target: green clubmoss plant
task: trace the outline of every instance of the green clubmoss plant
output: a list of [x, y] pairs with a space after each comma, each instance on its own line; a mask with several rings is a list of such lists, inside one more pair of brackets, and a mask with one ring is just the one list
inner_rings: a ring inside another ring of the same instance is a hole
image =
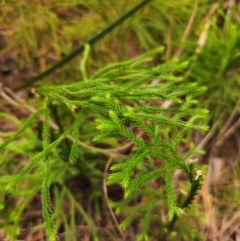
[[[17, 132], [0, 145], [0, 150], [4, 149], [33, 123], [41, 117], [43, 123], [42, 134], [42, 149], [18, 174], [13, 176], [6, 189], [12, 192], [39, 165], [44, 165], [44, 175], [42, 179], [42, 211], [46, 230], [50, 240], [55, 240], [57, 231], [54, 227], [53, 215], [50, 207], [51, 199], [49, 191], [52, 182], [50, 178], [51, 170], [51, 160], [53, 153], [65, 139], [70, 138], [72, 142], [69, 158], [69, 165], [73, 165], [76, 161], [78, 156], [78, 146], [81, 145], [86, 148], [115, 158], [115, 164], [111, 166], [111, 174], [108, 180], [109, 184], [116, 183], [122, 186], [126, 200], [134, 199], [134, 195], [147, 185], [151, 180], [160, 178], [164, 181], [166, 189], [166, 197], [168, 208], [168, 220], [173, 223], [177, 218], [181, 217], [182, 210], [191, 204], [202, 183], [202, 176], [200, 168], [191, 163], [185, 161], [187, 157], [179, 154], [178, 147], [188, 132], [192, 130], [206, 131], [207, 127], [200, 124], [200, 120], [206, 117], [207, 111], [196, 107], [197, 102], [192, 99], [192, 95], [203, 91], [205, 89], [193, 83], [187, 83], [180, 77], [180, 73], [188, 67], [187, 62], [173, 65], [149, 66], [145, 64], [152, 59], [153, 54], [157, 53], [162, 49], [157, 49], [133, 60], [111, 65], [101, 69], [90, 77], [85, 73], [84, 79], [67, 85], [41, 87], [36, 90], [36, 94], [43, 99], [43, 105], [23, 123]], [[71, 111], [74, 118], [72, 124], [68, 127], [55, 139], [51, 133], [51, 112], [49, 107], [51, 103], [66, 107]], [[87, 144], [81, 138], [80, 128], [88, 121], [87, 117], [93, 113], [95, 114], [96, 131], [94, 141], [103, 142], [107, 139], [112, 138], [118, 140], [119, 146], [111, 149], [97, 148]], [[173, 173], [179, 168], [188, 176], [190, 188], [186, 199], [180, 202], [176, 196], [173, 183]], [[150, 222], [159, 199], [155, 198], [150, 202], [148, 212], [143, 220], [143, 230], [138, 239], [147, 241]], [[127, 156], [121, 153], [121, 146], [131, 143], [133, 147]], [[149, 169], [149, 163], [156, 158], [162, 163], [161, 168], [152, 165]], [[167, 108], [162, 104], [166, 101], [171, 101], [171, 106]], [[82, 166], [87, 165], [83, 161]]]

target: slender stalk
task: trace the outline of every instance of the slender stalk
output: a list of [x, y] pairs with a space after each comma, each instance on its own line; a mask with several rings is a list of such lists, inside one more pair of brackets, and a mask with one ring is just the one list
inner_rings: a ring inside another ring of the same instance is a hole
[[75, 58], [84, 50], [84, 46], [87, 44], [91, 46], [97, 42], [109, 33], [126, 20], [132, 16], [138, 11], [143, 8], [146, 4], [150, 2], [152, 0], [143, 0], [143, 1], [127, 12], [121, 16], [119, 18], [104, 29], [101, 32], [79, 47], [71, 53], [65, 57], [48, 69], [42, 73], [37, 76], [32, 78], [28, 81], [16, 88], [16, 90], [24, 89], [24, 88], [28, 87], [42, 79], [54, 72], [56, 70], [60, 68]]

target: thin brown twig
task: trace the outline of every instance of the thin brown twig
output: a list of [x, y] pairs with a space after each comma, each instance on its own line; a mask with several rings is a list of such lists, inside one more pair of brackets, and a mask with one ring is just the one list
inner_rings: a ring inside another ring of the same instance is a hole
[[237, 225], [238, 225], [240, 218], [240, 210], [239, 210], [235, 212], [231, 218], [231, 219], [228, 220], [222, 227], [220, 231], [221, 235], [221, 240], [227, 240], [227, 237], [229, 237], [229, 233], [228, 235], [226, 234], [230, 231], [228, 230], [232, 228]]
[[103, 187], [103, 191], [106, 202], [110, 213], [111, 218], [112, 216], [113, 221], [122, 237], [124, 238], [124, 234], [120, 227], [115, 215], [112, 209], [109, 204], [109, 201], [107, 187], [107, 174], [110, 166], [112, 162], [113, 158], [114, 157], [110, 156], [106, 164], [104, 171]]
[[[203, 20], [204, 26], [203, 24], [203, 29], [200, 34], [197, 42], [197, 46], [195, 50], [195, 52], [192, 58], [191, 62], [193, 62], [197, 60], [199, 55], [201, 52], [206, 43], [208, 35], [208, 32], [210, 28], [212, 20], [212, 18], [219, 7], [219, 5], [220, 4], [216, 3], [214, 4], [213, 4], [206, 16]], [[192, 69], [191, 65], [190, 67], [186, 73], [185, 76], [186, 79], [190, 74]]]
[[229, 20], [232, 18], [232, 10], [235, 4], [235, 0], [228, 0], [227, 3], [227, 11], [226, 15]]
[[236, 130], [239, 126], [240, 128], [240, 118], [230, 127], [232, 128], [230, 128], [222, 135], [220, 139], [216, 142], [215, 147], [219, 147], [223, 144], [225, 140], [231, 136]]
[[0, 94], [4, 100], [5, 100], [12, 105], [16, 107], [19, 107], [20, 106], [18, 102], [15, 101], [6, 94], [3, 90], [3, 86], [1, 82], [0, 83]]
[[221, 131], [219, 139], [223, 136], [226, 131], [232, 126], [234, 120], [237, 116], [238, 114], [239, 116], [239, 111], [237, 106], [235, 106], [235, 107], [227, 121], [225, 123], [223, 127], [222, 129], [221, 127]]
[[196, 15], [199, 3], [199, 1], [195, 1], [194, 9], [193, 10], [189, 20], [187, 26], [181, 39], [180, 44], [178, 49], [174, 55], [174, 58], [179, 58], [181, 55], [183, 51], [183, 45], [186, 40], [188, 35], [189, 35], [191, 29]]

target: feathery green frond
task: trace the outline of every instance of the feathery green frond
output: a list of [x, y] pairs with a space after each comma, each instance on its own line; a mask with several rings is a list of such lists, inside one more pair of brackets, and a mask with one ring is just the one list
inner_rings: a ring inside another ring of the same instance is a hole
[[73, 124], [72, 133], [73, 138], [74, 138], [71, 148], [69, 159], [70, 163], [75, 163], [78, 156], [78, 150], [79, 146], [78, 143], [80, 135], [79, 130], [79, 128], [82, 123], [84, 117], [84, 113], [85, 113], [83, 110], [78, 113], [76, 118]]
[[[56, 237], [56, 231], [54, 227], [54, 223], [52, 217], [51, 203], [49, 190], [50, 186], [50, 159], [49, 154], [44, 157], [43, 162], [44, 160], [44, 176], [41, 193], [42, 195], [42, 208], [43, 216], [45, 224], [45, 227], [50, 240], [54, 241]], [[48, 105], [48, 98], [46, 98], [45, 101], [43, 128], [43, 152], [49, 146], [50, 142], [50, 133], [49, 114], [50, 116]]]
[[169, 207], [168, 214], [168, 218], [170, 222], [174, 217], [176, 215], [178, 217], [182, 216], [181, 215], [180, 210], [176, 201], [173, 184], [172, 178], [172, 174], [170, 168], [166, 168], [165, 174], [166, 184], [166, 191], [167, 195], [168, 209]]
[[158, 200], [153, 200], [149, 202], [146, 208], [146, 213], [142, 220], [141, 221], [142, 226], [142, 230], [140, 234], [137, 236], [137, 240], [141, 241], [145, 241], [149, 240], [150, 236], [149, 238], [150, 221], [151, 222], [154, 210], [156, 207], [156, 203], [157, 205]]
[[50, 144], [41, 152], [33, 158], [31, 162], [24, 167], [12, 180], [7, 186], [6, 190], [12, 191], [20, 182], [24, 180], [28, 172], [29, 173], [37, 164], [37, 163], [43, 160], [49, 155], [51, 151], [55, 148], [69, 135], [70, 131], [71, 130], [67, 130], [66, 132], [62, 134], [59, 138]]
[[[23, 180], [27, 178], [32, 169], [40, 165], [44, 165], [44, 173], [42, 185], [42, 211], [46, 230], [50, 239], [54, 240], [56, 236], [55, 223], [51, 208], [51, 199], [49, 191], [51, 184], [51, 172], [50, 168], [53, 154], [58, 150], [58, 146], [66, 144], [68, 150], [69, 162], [79, 164], [75, 161], [84, 157], [79, 155], [80, 134], [89, 121], [93, 122], [96, 133], [92, 138], [95, 142], [106, 142], [108, 138], [113, 138], [117, 144], [121, 142], [132, 145], [129, 155], [110, 166], [111, 173], [108, 178], [108, 184], [118, 184], [123, 188], [125, 200], [118, 206], [116, 210], [129, 209], [129, 217], [120, 225], [125, 230], [138, 213], [146, 217], [142, 219], [143, 230], [138, 237], [139, 240], [147, 240], [152, 214], [157, 206], [159, 195], [152, 193], [153, 189], [149, 186], [149, 182], [161, 181], [166, 188], [166, 197], [168, 208], [168, 219], [173, 223], [181, 214], [181, 208], [185, 208], [191, 203], [202, 183], [202, 178], [195, 173], [195, 165], [191, 166], [186, 165], [178, 150], [178, 146], [189, 130], [207, 130], [207, 127], [201, 124], [200, 120], [206, 117], [207, 112], [200, 108], [195, 108], [196, 103], [192, 98], [192, 93], [204, 90], [191, 83], [185, 83], [181, 77], [175, 77], [174, 73], [178, 74], [188, 67], [188, 63], [172, 65], [168, 64], [161, 66], [143, 66], [139, 64], [149, 60], [150, 55], [146, 55], [142, 58], [137, 58], [128, 62], [113, 64], [100, 70], [92, 76], [86, 76], [86, 59], [82, 61], [83, 80], [67, 85], [43, 87], [36, 90], [39, 95], [44, 98], [43, 107], [26, 121], [15, 135], [1, 145], [1, 148], [5, 147], [27, 128], [37, 118], [39, 114], [43, 113], [43, 126], [42, 133], [43, 150], [32, 159], [11, 181], [7, 186], [7, 190], [12, 190]], [[172, 180], [174, 172], [178, 169], [182, 169], [188, 176], [190, 183], [190, 189], [189, 194], [184, 203], [177, 203]], [[50, 120], [55, 111], [50, 111], [50, 106], [53, 102], [57, 108], [65, 108], [70, 113], [68, 126], [59, 128], [57, 135], [51, 129]], [[144, 197], [145, 194], [150, 195], [150, 205], [146, 211], [146, 204], [131, 208], [126, 208], [129, 202], [138, 197]], [[89, 175], [85, 170], [94, 169], [91, 164], [85, 160], [79, 168], [82, 175]], [[74, 204], [71, 210], [72, 219], [76, 208], [90, 225], [92, 225], [87, 218], [85, 213], [80, 206]], [[115, 155], [119, 151], [115, 149], [101, 150], [109, 156]], [[164, 102], [171, 102], [171, 107], [164, 107]], [[97, 240], [97, 234], [91, 226], [95, 240]], [[66, 138], [72, 139], [72, 143], [64, 142]], [[159, 164], [158, 168], [153, 164], [155, 159]], [[88, 146], [96, 151], [101, 149]], [[72, 227], [75, 220], [71, 219]], [[94, 116], [88, 120], [88, 115]]]
[[161, 168], [163, 169], [157, 170], [151, 171], [151, 172], [144, 175], [142, 175], [137, 178], [130, 181], [129, 181], [127, 189], [125, 193], [125, 196], [128, 197], [136, 190], [137, 190], [141, 187], [142, 187], [149, 184], [147, 183], [155, 178], [159, 178], [165, 172], [165, 168]]

